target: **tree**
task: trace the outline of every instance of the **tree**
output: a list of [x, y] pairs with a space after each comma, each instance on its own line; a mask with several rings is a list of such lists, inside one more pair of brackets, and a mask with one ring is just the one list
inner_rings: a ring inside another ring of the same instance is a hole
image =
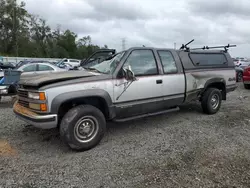
[[[26, 11], [24, 2], [16, 3], [16, 0], [0, 0], [0, 53], [15, 56], [38, 57], [45, 57], [68, 58], [85, 58], [101, 47], [93, 44], [90, 36], [85, 36], [78, 39], [77, 34], [67, 29], [64, 32], [59, 24], [55, 30], [50, 28], [46, 21], [37, 15], [30, 14]], [[100, 48], [108, 48], [108, 45], [103, 45], [105, 46]]]
[[19, 41], [17, 40], [21, 39], [22, 41], [22, 37], [26, 37], [27, 36], [28, 26], [28, 18], [29, 16], [27, 12], [24, 8], [26, 3], [22, 2], [18, 5], [15, 0], [0, 0], [0, 50], [2, 53], [13, 54], [17, 54], [18, 56], [18, 52], [19, 46], [18, 48]]

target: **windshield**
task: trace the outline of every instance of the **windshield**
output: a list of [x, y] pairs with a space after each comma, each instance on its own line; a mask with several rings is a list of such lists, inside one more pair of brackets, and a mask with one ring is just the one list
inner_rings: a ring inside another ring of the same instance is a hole
[[[118, 64], [122, 58], [125, 52], [125, 51], [118, 53], [114, 55], [111, 59], [107, 60], [104, 61], [99, 64], [89, 67], [89, 69], [94, 70], [96, 70], [101, 73], [108, 74], [112, 74], [113, 72], [116, 68]], [[87, 67], [86, 69], [88, 69]]]

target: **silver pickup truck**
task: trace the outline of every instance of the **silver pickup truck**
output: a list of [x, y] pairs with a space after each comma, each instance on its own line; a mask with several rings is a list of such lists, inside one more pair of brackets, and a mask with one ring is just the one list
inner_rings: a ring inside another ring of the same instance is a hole
[[178, 106], [188, 102], [196, 100], [200, 101], [204, 113], [209, 114], [215, 114], [220, 108], [222, 100], [226, 100], [228, 92], [234, 91], [236, 87], [235, 69], [234, 63], [227, 50], [189, 50], [188, 48], [179, 50], [160, 48], [138, 47], [134, 47], [124, 51], [120, 52], [113, 55], [101, 63], [81, 70], [53, 73], [46, 77], [41, 75], [33, 76], [28, 79], [21, 80], [18, 91], [18, 99], [14, 105], [14, 112], [19, 118], [36, 127], [43, 129], [59, 128], [61, 137], [69, 147], [75, 150], [87, 150], [96, 146], [103, 137], [106, 127], [106, 122], [111, 121], [120, 122], [129, 120], [163, 113], [178, 110]]

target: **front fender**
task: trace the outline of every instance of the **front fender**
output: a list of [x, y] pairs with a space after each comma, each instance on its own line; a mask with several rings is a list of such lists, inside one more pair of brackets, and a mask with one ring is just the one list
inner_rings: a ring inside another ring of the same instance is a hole
[[[71, 91], [60, 94], [53, 99], [51, 103], [51, 113], [57, 114], [60, 107], [62, 103], [69, 101], [73, 99], [76, 99], [88, 97], [99, 97], [105, 100], [106, 104], [109, 109], [109, 111], [112, 109], [113, 105], [112, 100], [108, 92], [104, 90], [100, 89], [86, 89], [88, 90], [72, 91]], [[109, 112], [110, 116], [112, 116], [113, 112]]]

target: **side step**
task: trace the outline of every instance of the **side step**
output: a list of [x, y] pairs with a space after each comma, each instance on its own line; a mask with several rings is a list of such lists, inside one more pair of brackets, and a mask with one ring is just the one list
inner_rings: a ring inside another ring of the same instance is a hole
[[179, 111], [180, 108], [179, 107], [175, 107], [175, 108], [168, 109], [163, 111], [152, 113], [145, 114], [131, 117], [127, 118], [119, 119], [113, 119], [114, 122], [123, 122], [130, 121], [136, 119], [144, 118], [147, 117], [154, 116], [167, 113]]

